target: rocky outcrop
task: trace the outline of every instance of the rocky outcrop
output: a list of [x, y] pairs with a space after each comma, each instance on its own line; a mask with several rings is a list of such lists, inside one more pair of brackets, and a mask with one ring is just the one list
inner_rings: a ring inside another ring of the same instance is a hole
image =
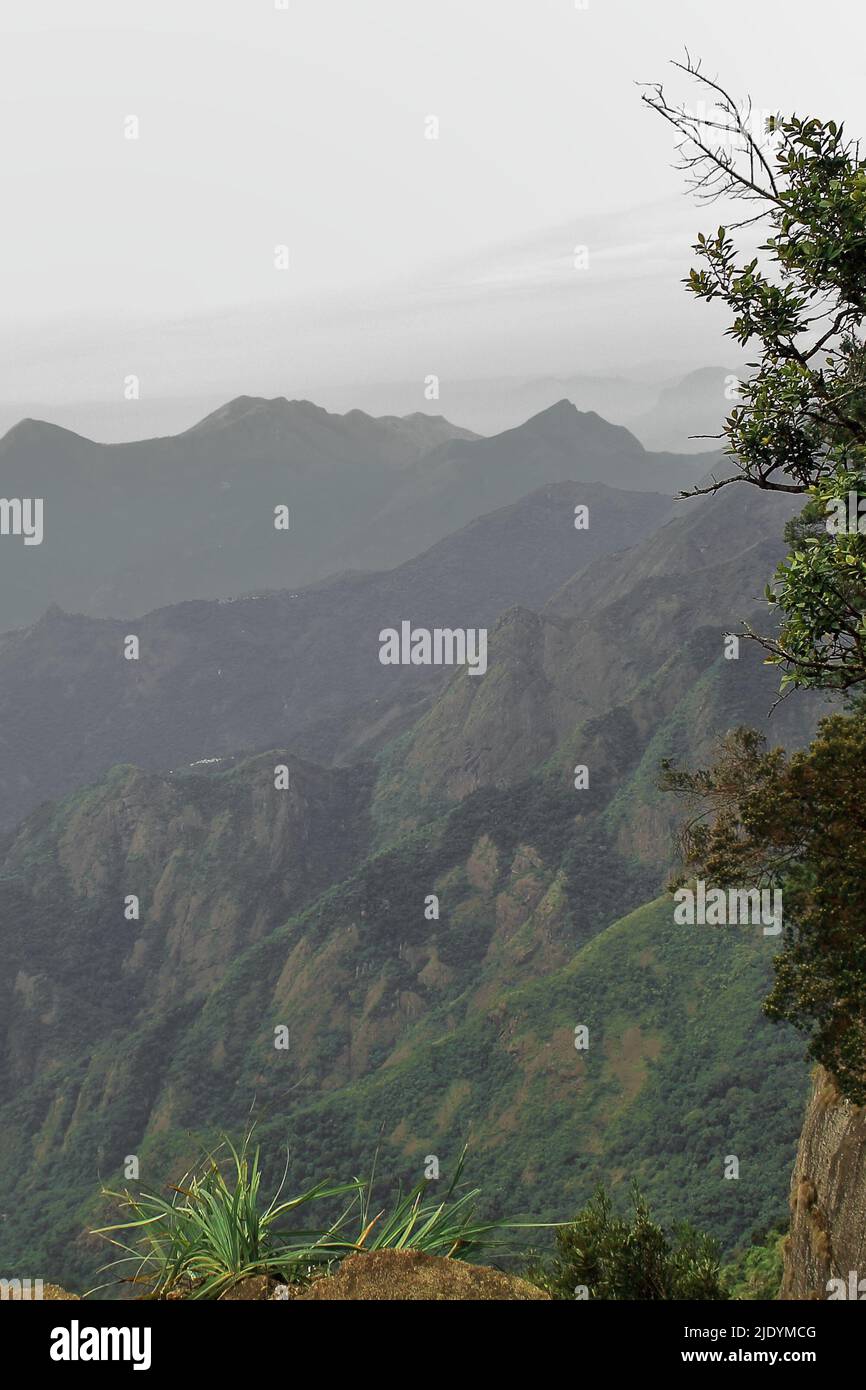
[[383, 1250], [354, 1255], [345, 1260], [333, 1276], [316, 1280], [296, 1301], [327, 1300], [358, 1301], [446, 1301], [547, 1300], [549, 1296], [538, 1288], [521, 1279], [491, 1268], [469, 1264], [460, 1260], [435, 1257], [416, 1251]]
[[[830, 1074], [820, 1066], [815, 1073], [812, 1091], [799, 1144], [791, 1188], [791, 1231], [785, 1243], [784, 1274], [781, 1297], [785, 1299], [825, 1299], [831, 1291], [838, 1297], [853, 1297], [858, 1283], [864, 1280], [861, 1296], [866, 1296], [866, 1107], [856, 1107], [842, 1098]], [[834, 1288], [830, 1280], [844, 1281]]]
[[[458, 1259], [435, 1257], [413, 1250], [381, 1250], [349, 1256], [333, 1275], [316, 1278], [311, 1285], [287, 1284], [267, 1274], [252, 1276], [240, 1281], [222, 1296], [222, 1301], [481, 1301], [549, 1300], [549, 1294], [522, 1279], [489, 1267], [470, 1264]], [[38, 1291], [29, 1287], [29, 1280], [26, 1288], [12, 1287], [3, 1295], [12, 1299], [76, 1300], [80, 1297], [53, 1284], [39, 1282]], [[185, 1293], [168, 1294], [169, 1299], [184, 1299]]]

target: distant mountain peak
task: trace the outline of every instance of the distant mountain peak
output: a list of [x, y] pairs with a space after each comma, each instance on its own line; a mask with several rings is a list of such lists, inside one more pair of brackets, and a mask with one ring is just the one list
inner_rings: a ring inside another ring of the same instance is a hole
[[344, 413], [331, 411], [306, 398], [266, 397], [240, 395], [221, 406], [190, 427], [185, 433], [190, 434], [234, 426], [245, 420], [290, 422], [315, 420], [340, 425], [359, 425], [367, 427], [384, 427], [400, 425], [423, 425], [430, 429], [448, 430], [457, 435], [476, 437], [472, 432], [453, 425], [444, 416], [418, 411], [405, 416], [390, 415], [376, 416], [356, 407]]
[[526, 427], [541, 422], [574, 422], [578, 416], [582, 414], [568, 398], [561, 398], [560, 400], [529, 418], [525, 423]]
[[567, 397], [562, 397], [550, 406], [545, 413], [551, 416], [559, 415], [573, 417], [577, 415], [590, 413], [593, 414], [596, 412], [583, 412], [579, 411], [576, 405]]
[[102, 447], [85, 437], [65, 428], [40, 419], [26, 417], [10, 428], [0, 440], [0, 450], [11, 448], [43, 448], [48, 445], [54, 446], [72, 441], [78, 443], [83, 442], [94, 447]]
[[[414, 411], [402, 416], [387, 418], [398, 418], [410, 422], [434, 422], [440, 425], [451, 426], [451, 422], [444, 415], [418, 411]], [[466, 433], [472, 433], [472, 431], [466, 431]]]
[[328, 418], [329, 412], [306, 399], [288, 399], [284, 395], [271, 398], [243, 395], [233, 399], [209, 414], [187, 430], [187, 434], [233, 426], [245, 419], [254, 417], [258, 420], [267, 417], [274, 419], [300, 417]]
[[581, 411], [568, 398], [563, 398], [531, 417], [511, 433], [535, 436], [548, 439], [552, 438], [577, 445], [590, 443], [639, 455], [645, 452], [637, 438], [626, 428], [612, 423], [594, 411]]

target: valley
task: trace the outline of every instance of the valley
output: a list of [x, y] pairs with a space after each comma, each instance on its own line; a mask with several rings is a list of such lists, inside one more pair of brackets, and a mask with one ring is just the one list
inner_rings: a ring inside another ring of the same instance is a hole
[[[800, 1039], [759, 1016], [774, 949], [759, 928], [682, 928], [665, 893], [678, 811], [656, 785], [661, 757], [702, 758], [725, 728], [766, 721], [775, 683], [752, 648], [726, 661], [722, 634], [754, 613], [790, 502], [725, 495], [690, 504], [592, 481], [560, 480], [479, 518], [391, 571], [340, 575], [311, 587], [178, 605], [136, 618], [101, 619], [54, 610], [0, 641], [5, 836], [0, 847], [0, 913], [4, 958], [0, 1084], [0, 1253], [19, 1250], [74, 1285], [93, 1278], [98, 1251], [82, 1233], [100, 1217], [97, 1189], [133, 1153], [145, 1175], [181, 1168], [199, 1145], [255, 1116], [270, 1165], [288, 1143], [293, 1182], [359, 1169], [378, 1148], [382, 1177], [411, 1184], [425, 1155], [453, 1157], [467, 1139], [492, 1212], [549, 1220], [589, 1199], [597, 1182], [640, 1182], [665, 1220], [697, 1219], [729, 1249], [778, 1217], [806, 1088]], [[435, 626], [490, 624], [486, 669], [381, 665], [378, 639], [389, 617], [399, 638], [402, 609]], [[805, 743], [824, 705], [817, 695], [777, 709], [769, 730], [787, 747]], [[66, 1177], [47, 1232], [37, 1213], [59, 1162]], [[722, 1159], [732, 1151], [744, 1157], [744, 1182], [725, 1182]], [[134, 629], [140, 660], [122, 661], [122, 641]], [[592, 526], [575, 530], [578, 506], [591, 507]], [[575, 1028], [586, 1028], [590, 1046], [575, 1050]], [[725, 1001], [709, 1023], [705, 1000]]]

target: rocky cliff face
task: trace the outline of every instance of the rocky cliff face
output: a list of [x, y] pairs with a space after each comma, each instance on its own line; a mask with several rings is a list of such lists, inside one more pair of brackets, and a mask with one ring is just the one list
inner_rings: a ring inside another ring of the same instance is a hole
[[853, 1297], [859, 1281], [864, 1280], [859, 1297], [866, 1296], [866, 1109], [847, 1102], [840, 1095], [830, 1074], [819, 1066], [816, 1070], [791, 1184], [791, 1231], [786, 1243], [782, 1299], [824, 1299], [833, 1291], [830, 1280], [844, 1281], [835, 1287], [836, 1297]]

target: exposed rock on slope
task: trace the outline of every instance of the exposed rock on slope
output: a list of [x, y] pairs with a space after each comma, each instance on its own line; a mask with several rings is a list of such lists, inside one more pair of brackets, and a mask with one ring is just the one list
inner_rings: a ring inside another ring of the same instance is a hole
[[849, 1276], [853, 1270], [857, 1280], [866, 1279], [866, 1108], [852, 1105], [841, 1097], [831, 1075], [821, 1066], [815, 1072], [813, 1088], [799, 1144], [791, 1188], [791, 1231], [786, 1243], [782, 1299], [827, 1299], [831, 1279], [842, 1279], [848, 1297]]
[[[459, 673], [394, 753], [387, 778], [377, 790], [378, 812], [407, 822], [423, 803], [448, 804], [486, 785], [511, 786], [546, 761], [565, 785], [576, 762], [591, 767], [595, 785], [622, 790], [626, 758], [654, 738], [643, 781], [654, 788], [660, 758], [669, 755], [683, 761], [709, 756], [720, 733], [741, 723], [764, 729], [771, 742], [797, 747], [807, 741], [817, 717], [828, 708], [825, 697], [812, 693], [778, 706], [769, 725], [766, 713], [777, 703], [778, 679], [754, 644], [743, 642], [739, 660], [725, 660], [722, 634], [739, 632], [745, 619], [762, 629], [768, 620], [762, 590], [784, 550], [777, 538], [796, 507], [788, 497], [744, 497], [733, 489], [683, 506], [683, 511], [624, 555], [607, 555], [574, 575], [540, 612], [513, 607], [490, 633], [487, 674], [482, 682]], [[659, 826], [656, 843], [669, 842], [670, 826]], [[644, 829], [641, 807], [634, 833]], [[657, 743], [665, 722], [666, 739]]]
[[490, 1268], [436, 1257], [412, 1250], [402, 1251], [385, 1250], [350, 1256], [332, 1277], [318, 1280], [296, 1300], [435, 1301], [548, 1300], [548, 1294], [521, 1279]]
[[[359, 1169], [377, 1146], [390, 1179], [412, 1186], [426, 1153], [452, 1158], [471, 1130], [489, 1214], [559, 1220], [587, 1200], [599, 1180], [620, 1184], [635, 1175], [663, 1222], [689, 1217], [732, 1247], [746, 1232], [777, 1218], [799, 1128], [802, 1040], [758, 1017], [771, 965], [767, 938], [677, 928], [668, 900], [633, 912], [658, 892], [669, 865], [669, 810], [655, 787], [660, 756], [692, 762], [720, 730], [762, 717], [773, 696], [748, 663], [724, 660], [721, 637], [761, 588], [775, 554], [779, 516], [722, 496], [692, 510], [623, 558], [599, 558], [542, 613], [514, 608], [498, 627], [484, 680], [458, 674], [427, 720], [386, 749], [377, 767], [318, 769], [283, 752], [170, 776], [126, 768], [33, 814], [0, 848], [0, 1208], [0, 1249], [83, 1287], [98, 1255], [75, 1236], [93, 1225], [96, 1184], [121, 1172], [126, 1154], [139, 1155], [143, 1178], [181, 1172], [221, 1131], [239, 1132], [255, 1103], [264, 1151], [281, 1154], [290, 1142], [296, 1190]], [[18, 796], [29, 765], [69, 779], [139, 737], [147, 758], [181, 763], [237, 751], [236, 734], [263, 739], [276, 721], [289, 748], [292, 713], [322, 707], [329, 671], [346, 694], [345, 651], [363, 603], [348, 613], [350, 581], [233, 604], [187, 604], [141, 622], [143, 659], [136, 673], [119, 656], [121, 625], [55, 615], [0, 642], [0, 747], [8, 797]], [[601, 505], [632, 508], [629, 493], [598, 500], [589, 532], [557, 532], [577, 484], [561, 484], [468, 529], [474, 544], [443, 542], [459, 592], [472, 574], [479, 605], [502, 570], [520, 576], [526, 549], [546, 559], [531, 581], [546, 584], [582, 540], [595, 536]], [[434, 567], [427, 555], [393, 575], [364, 577], [384, 586], [371, 611], [442, 617], [447, 584], [423, 607]], [[759, 1154], [755, 1184], [724, 1182], [720, 1154]], [[81, 625], [115, 633], [99, 664], [77, 642]], [[342, 589], [321, 649], [315, 610], [329, 589]], [[810, 736], [807, 704], [793, 701], [797, 723], [772, 734]], [[579, 761], [592, 769], [591, 787], [577, 792], [571, 771]], [[274, 765], [291, 765], [291, 792], [275, 791]], [[584, 1056], [575, 1048], [575, 1025], [586, 1025], [594, 1042]], [[141, 901], [137, 925], [122, 916], [128, 893]], [[47, 1190], [53, 1194], [50, 1233], [39, 1224]], [[290, 1030], [290, 1050], [274, 1047], [276, 1028]], [[302, 657], [317, 652], [314, 682]]]
[[[113, 1080], [102, 1100], [117, 1105], [118, 1036], [126, 1037], [133, 1019], [162, 1018], [207, 995], [236, 957], [345, 875], [365, 851], [370, 770], [322, 770], [280, 752], [250, 760], [218, 776], [157, 777], [132, 768], [116, 768], [105, 783], [77, 794], [60, 808], [46, 807], [0, 845], [0, 936], [4, 966], [0, 982], [0, 1095], [14, 1095], [73, 1051], [86, 1035], [91, 1064], [104, 1044]], [[289, 767], [290, 789], [274, 790], [274, 765]], [[139, 1056], [136, 1092], [143, 1100], [149, 1063]], [[139, 898], [141, 921], [123, 917], [128, 894]]]

